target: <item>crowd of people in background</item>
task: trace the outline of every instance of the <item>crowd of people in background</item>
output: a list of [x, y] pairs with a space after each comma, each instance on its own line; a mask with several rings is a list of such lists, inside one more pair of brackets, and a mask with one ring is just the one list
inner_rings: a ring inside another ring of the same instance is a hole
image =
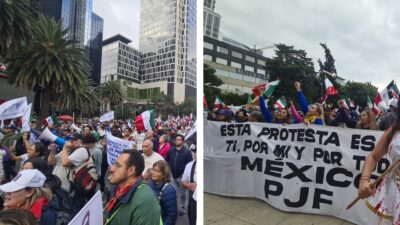
[[[174, 225], [178, 218], [187, 215], [191, 225], [196, 224], [196, 135], [186, 136], [196, 121], [188, 116], [169, 116], [166, 120], [156, 119], [154, 129], [139, 132], [130, 121], [114, 120], [106, 122], [90, 119], [85, 123], [74, 123], [70, 121], [60, 121], [56, 123], [45, 122], [41, 128], [36, 120], [30, 120], [31, 132], [21, 132], [17, 121], [4, 121], [0, 136], [0, 191], [4, 194], [0, 197], [1, 221], [11, 220], [13, 214], [24, 220], [34, 220], [38, 224], [67, 224], [82, 208], [99, 189], [102, 193], [104, 208], [104, 224], [144, 224], [153, 225], [157, 224]], [[113, 136], [131, 142], [133, 149], [124, 149], [117, 159], [114, 165], [109, 165], [107, 158], [107, 131]], [[45, 128], [62, 140], [62, 144], [58, 142], [39, 138]], [[86, 174], [90, 175], [87, 185], [81, 186]], [[82, 181], [76, 180], [82, 175]], [[93, 180], [95, 189], [91, 188], [93, 184]]]
[[[268, 108], [265, 99], [262, 95], [256, 97], [258, 100], [256, 105], [252, 104], [245, 105], [239, 109], [235, 110], [234, 107], [228, 107], [216, 109], [212, 112], [206, 112], [208, 120], [214, 121], [244, 123], [245, 122], [258, 122], [284, 124], [311, 124], [361, 129], [378, 130], [385, 130], [391, 126], [398, 116], [397, 111], [398, 103], [398, 99], [391, 99], [387, 106], [383, 105], [379, 105], [379, 112], [375, 113], [372, 108], [368, 107], [361, 109], [358, 107], [349, 107], [343, 98], [334, 103], [329, 103], [323, 104], [317, 103], [309, 104], [301, 89], [301, 83], [295, 82], [296, 95], [300, 110], [297, 109], [291, 100], [287, 107]], [[258, 93], [263, 93], [259, 89]]]

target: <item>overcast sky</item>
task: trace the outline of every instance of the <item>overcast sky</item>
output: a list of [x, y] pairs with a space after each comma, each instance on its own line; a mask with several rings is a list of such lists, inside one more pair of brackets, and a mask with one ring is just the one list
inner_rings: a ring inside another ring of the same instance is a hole
[[[255, 44], [259, 47], [264, 47], [279, 43], [292, 45], [297, 49], [304, 49], [314, 61], [314, 67], [318, 69], [317, 59], [324, 61], [324, 52], [319, 43], [326, 43], [336, 61], [335, 65], [339, 76], [349, 80], [363, 82], [369, 82], [379, 87], [379, 91], [388, 84], [391, 80], [400, 81], [400, 3], [396, 0], [379, 1], [365, 0], [350, 1], [344, 0], [327, 1], [315, 0], [287, 0], [283, 1], [273, 0], [217, 0], [215, 11], [221, 15], [221, 25], [220, 30], [223, 34], [239, 41], [251, 47]], [[265, 56], [273, 56], [273, 49], [268, 49], [263, 51]]]
[[104, 19], [103, 39], [106, 39], [119, 33], [120, 34], [128, 38], [133, 41], [130, 45], [138, 49], [139, 31], [140, 9], [140, 0], [112, 0], [114, 1], [106, 0], [93, 0], [93, 11], [97, 14]]

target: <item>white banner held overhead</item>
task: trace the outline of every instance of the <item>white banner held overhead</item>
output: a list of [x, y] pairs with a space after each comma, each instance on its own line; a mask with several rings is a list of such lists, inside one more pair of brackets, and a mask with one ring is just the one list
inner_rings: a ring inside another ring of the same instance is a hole
[[134, 142], [121, 139], [116, 137], [112, 135], [108, 132], [106, 132], [107, 146], [107, 161], [110, 166], [115, 164], [115, 162], [119, 155], [121, 154], [123, 150], [128, 149], [133, 149], [133, 146]]
[[109, 111], [111, 112], [106, 113], [100, 117], [100, 120], [99, 118], [100, 122], [102, 122], [109, 121], [114, 119], [114, 111]]
[[68, 224], [69, 225], [88, 225], [103, 224], [103, 217], [102, 202], [102, 198], [101, 193], [99, 190], [88, 202], [79, 212]]
[[25, 132], [29, 132], [30, 130], [30, 124], [29, 126], [31, 111], [32, 107], [32, 103], [30, 104], [25, 108], [24, 113], [22, 117], [22, 130], [20, 131]]
[[191, 137], [195, 132], [196, 134], [197, 128], [196, 127], [197, 121], [195, 121], [192, 128], [190, 129], [185, 138], [185, 141]]
[[[352, 129], [313, 125], [307, 126], [303, 124], [295, 125], [284, 125], [265, 123], [235, 123], [229, 124], [209, 121], [204, 126], [204, 161], [204, 190], [208, 192], [227, 196], [246, 197], [254, 197], [262, 200], [281, 210], [334, 216], [358, 224], [378, 224], [378, 217], [368, 209], [362, 200], [346, 212], [346, 206], [358, 196], [358, 186], [362, 168], [366, 157], [373, 149], [384, 132], [378, 131]], [[379, 162], [372, 176], [373, 180], [384, 171], [390, 164], [390, 160], [383, 158]]]
[[27, 98], [25, 97], [21, 97], [23, 98], [19, 98], [7, 101], [0, 105], [0, 120], [3, 120], [15, 118], [23, 116], [23, 115], [27, 106]]

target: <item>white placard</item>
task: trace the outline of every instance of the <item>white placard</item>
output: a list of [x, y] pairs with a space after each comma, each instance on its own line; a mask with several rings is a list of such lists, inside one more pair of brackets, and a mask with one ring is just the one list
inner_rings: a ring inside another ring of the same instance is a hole
[[114, 119], [114, 111], [109, 111], [111, 112], [106, 113], [100, 117], [99, 121], [102, 122], [109, 121]]
[[107, 161], [110, 166], [115, 164], [115, 162], [118, 157], [122, 152], [123, 150], [128, 149], [133, 149], [133, 146], [134, 142], [121, 139], [116, 137], [112, 135], [108, 132], [106, 132], [107, 144]]
[[[228, 196], [245, 197], [253, 197], [263, 200], [271, 205], [284, 211], [299, 212], [334, 216], [358, 224], [378, 224], [378, 217], [365, 206], [364, 201], [360, 201], [347, 212], [345, 207], [358, 196], [358, 185], [364, 161], [384, 132], [313, 125], [307, 126], [303, 124], [283, 126], [279, 124], [261, 123], [222, 123], [209, 121], [204, 126], [204, 188], [206, 192]], [[379, 175], [390, 165], [390, 160], [383, 158], [373, 173], [373, 178]]]
[[68, 225], [92, 225], [103, 224], [103, 220], [102, 201], [101, 193], [99, 190], [88, 202], [79, 212], [69, 223]]
[[15, 99], [7, 101], [0, 105], [0, 120], [4, 120], [9, 119], [20, 117], [24, 115], [26, 107], [27, 107], [27, 99], [26, 97], [22, 97], [22, 98]]

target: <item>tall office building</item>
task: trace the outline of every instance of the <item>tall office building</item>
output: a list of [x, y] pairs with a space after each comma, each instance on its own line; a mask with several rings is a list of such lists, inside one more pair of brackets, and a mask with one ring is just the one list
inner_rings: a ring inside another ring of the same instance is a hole
[[168, 95], [172, 96], [175, 103], [181, 103], [189, 96], [195, 96], [196, 92], [196, 0], [146, 0], [141, 2], [139, 49], [142, 55], [141, 60], [140, 79], [143, 84], [150, 87], [156, 85], [166, 87]]
[[89, 49], [89, 58], [91, 65], [91, 78], [94, 83], [95, 87], [96, 86], [100, 85], [101, 69], [102, 57], [102, 53], [103, 31], [103, 26], [104, 22], [103, 19], [96, 14], [92, 12], [91, 23], [91, 29], [90, 42], [88, 47]]
[[219, 14], [214, 11], [215, 5], [215, 0], [206, 0], [204, 1], [203, 22], [203, 35], [218, 39], [217, 38], [219, 37], [219, 32], [221, 17]]
[[126, 86], [135, 87], [139, 87], [140, 82], [139, 78], [140, 58], [140, 54], [138, 50], [128, 45], [131, 41], [131, 40], [119, 34], [118, 34], [103, 41], [103, 49], [102, 53], [103, 55], [101, 77], [101, 83], [108, 82], [106, 81], [121, 80]]
[[94, 13], [92, 11], [92, 6], [93, 0], [31, 0], [32, 6], [45, 16], [49, 16], [53, 18], [57, 21], [61, 21], [63, 28], [69, 28], [68, 36], [73, 38], [78, 41], [77, 47], [84, 49], [92, 67], [91, 72], [91, 78], [95, 85], [98, 86], [100, 81], [102, 40], [103, 26], [103, 19]]

